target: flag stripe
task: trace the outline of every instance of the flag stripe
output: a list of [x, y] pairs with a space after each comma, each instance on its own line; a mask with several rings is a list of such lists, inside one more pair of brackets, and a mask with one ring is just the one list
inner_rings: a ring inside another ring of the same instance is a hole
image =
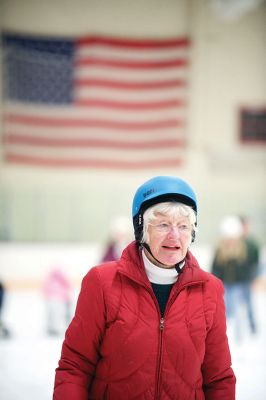
[[164, 49], [173, 48], [183, 47], [187, 48], [190, 44], [190, 40], [188, 37], [184, 37], [169, 39], [164, 38], [162, 39], [139, 39], [125, 38], [121, 39], [113, 37], [106, 37], [93, 36], [89, 37], [79, 38], [77, 41], [77, 47], [89, 46], [90, 47], [94, 45], [101, 46], [101, 45], [115, 47], [130, 49], [143, 49], [148, 50], [157, 48], [164, 50]]
[[184, 80], [180, 79], [173, 80], [175, 79], [169, 80], [153, 81], [149, 82], [145, 81], [134, 82], [130, 81], [101, 79], [94, 79], [76, 78], [74, 81], [76, 87], [88, 87], [90, 88], [95, 87], [99, 88], [100, 87], [115, 89], [134, 91], [144, 90], [148, 90], [166, 89], [173, 88], [175, 89], [181, 87], [186, 87], [188, 83]]
[[144, 130], [160, 129], [162, 128], [182, 126], [183, 122], [177, 119], [168, 119], [155, 121], [141, 122], [137, 122], [133, 121], [129, 122], [124, 122], [107, 120], [99, 119], [83, 119], [83, 120], [76, 118], [47, 118], [38, 116], [34, 117], [17, 114], [7, 114], [5, 120], [7, 122], [15, 123], [21, 125], [43, 126], [50, 127], [62, 127], [67, 126], [78, 127], [105, 128], [119, 130], [135, 130], [139, 129]]
[[[33, 115], [42, 118], [49, 120], [51, 118], [58, 118], [67, 120], [76, 119], [82, 120], [101, 119], [103, 118], [103, 109], [99, 107], [92, 107], [80, 106], [74, 103], [70, 106], [55, 106], [51, 107], [44, 105], [38, 106], [26, 105], [22, 105], [18, 103], [5, 103], [5, 114], [8, 118], [12, 115], [18, 115], [31, 118]], [[139, 122], [158, 121], [168, 119], [184, 119], [185, 113], [185, 107], [169, 107], [171, 108], [157, 109], [155, 114], [154, 109], [147, 109], [142, 111], [138, 109], [134, 110], [128, 109], [129, 110], [123, 109], [122, 111], [118, 108], [104, 108], [104, 119], [107, 120], [129, 123], [136, 120]], [[11, 123], [12, 122], [7, 120], [7, 122]]]
[[148, 61], [152, 62], [159, 61], [164, 61], [178, 59], [188, 59], [188, 54], [185, 48], [159, 49], [143, 49], [141, 52], [138, 48], [137, 50], [131, 49], [127, 52], [125, 48], [119, 49], [121, 48], [108, 47], [104, 46], [100, 47], [88, 47], [76, 48], [76, 55], [75, 59], [86, 59], [90, 58], [103, 59], [122, 60], [133, 61]]
[[[159, 160], [165, 158], [164, 152], [160, 148], [154, 147], [151, 152], [149, 148], [141, 148], [132, 150], [131, 148], [107, 147], [61, 147], [60, 151], [62, 159], [72, 159], [76, 158], [87, 159], [94, 159], [96, 158], [104, 160], [109, 160], [116, 159], [114, 160], [132, 161]], [[39, 154], [40, 159], [44, 157], [54, 159], [58, 158], [58, 148], [42, 145], [42, 152], [38, 153], [39, 146], [33, 144], [29, 145], [23, 142], [23, 145], [15, 143], [9, 143], [9, 149], [11, 153], [24, 155], [25, 156], [29, 154], [35, 155]], [[182, 148], [169, 147], [167, 156], [172, 159], [181, 154]]]
[[125, 109], [134, 111], [135, 110], [143, 111], [149, 109], [155, 110], [158, 109], [162, 109], [180, 107], [184, 106], [185, 102], [183, 100], [171, 99], [164, 101], [142, 102], [128, 102], [110, 101], [102, 99], [95, 99], [91, 98], [89, 99], [81, 99], [76, 101], [75, 104], [81, 106], [103, 108], [121, 109], [121, 110]]
[[178, 167], [182, 165], [182, 162], [180, 158], [174, 158], [172, 159], [168, 157], [164, 159], [159, 160], [135, 161], [130, 162], [128, 161], [111, 160], [89, 159], [84, 160], [79, 158], [80, 159], [66, 159], [56, 158], [36, 157], [28, 155], [23, 155], [10, 152], [7, 155], [6, 159], [8, 162], [36, 166], [43, 166], [57, 168], [55, 167], [80, 168], [113, 169], [125, 170], [140, 169], [163, 168]]
[[23, 136], [29, 136], [39, 138], [45, 138], [50, 139], [57, 138], [62, 140], [64, 139], [68, 140], [72, 139], [83, 140], [95, 140], [93, 139], [109, 140], [126, 141], [130, 144], [137, 142], [157, 140], [172, 140], [177, 139], [181, 142], [184, 138], [182, 126], [178, 129], [174, 128], [170, 128], [159, 130], [129, 130], [125, 131], [121, 130], [120, 131], [105, 129], [95, 129], [93, 130], [82, 127], [77, 128], [67, 127], [59, 127], [51, 128], [32, 126], [23, 126], [14, 124], [10, 124], [8, 129], [6, 129], [6, 140], [10, 135]]
[[143, 149], [166, 148], [171, 146], [175, 147], [179, 146], [183, 146], [184, 142], [182, 139], [162, 140], [162, 139], [150, 141], [139, 141], [141, 142], [133, 141], [135, 142], [112, 140], [90, 139], [83, 138], [83, 139], [52, 138], [44, 137], [39, 137], [27, 135], [18, 135], [9, 133], [8, 138], [8, 143], [45, 146], [50, 147], [86, 147], [111, 148], [130, 149], [134, 150]]
[[178, 106], [184, 103], [184, 94], [186, 90], [183, 88], [174, 89], [176, 88], [170, 88], [162, 90], [148, 90], [144, 92], [140, 95], [139, 91], [134, 91], [126, 92], [122, 90], [118, 89], [104, 88], [102, 87], [98, 88], [86, 87], [81, 87], [75, 88], [75, 99], [72, 103], [78, 104], [79, 100], [87, 100], [89, 99], [97, 101], [109, 101], [110, 104], [119, 102], [128, 103], [137, 103], [142, 104], [144, 103], [151, 104], [159, 102], [175, 101], [179, 102]]
[[186, 66], [179, 66], [178, 68], [152, 69], [143, 69], [135, 70], [133, 69], [111, 68], [102, 65], [100, 66], [91, 65], [89, 68], [85, 65], [80, 65], [73, 71], [74, 75], [74, 79], [98, 79], [96, 80], [106, 79], [114, 81], [130, 81], [134, 84], [136, 82], [143, 81], [149, 83], [149, 82], [171, 80], [179, 79], [183, 80], [187, 83], [187, 75], [188, 71]]
[[92, 66], [101, 67], [108, 67], [119, 69], [134, 69], [132, 70], [141, 69], [150, 70], [155, 69], [159, 69], [159, 70], [178, 67], [183, 67], [188, 65], [188, 60], [182, 58], [178, 59], [162, 61], [155, 61], [151, 62], [147, 61], [146, 62], [142, 61], [127, 61], [122, 59], [120, 60], [115, 60], [99, 58], [93, 58], [84, 58], [76, 60], [75, 67], [84, 66], [88, 67]]

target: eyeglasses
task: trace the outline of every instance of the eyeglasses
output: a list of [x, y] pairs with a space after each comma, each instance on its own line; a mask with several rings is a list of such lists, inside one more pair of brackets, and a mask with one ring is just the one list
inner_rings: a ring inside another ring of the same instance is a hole
[[178, 225], [174, 225], [166, 223], [162, 222], [164, 223], [155, 224], [149, 223], [149, 225], [153, 226], [158, 232], [163, 233], [168, 233], [173, 229], [177, 229], [180, 235], [184, 235], [189, 233], [190, 231], [191, 233], [191, 225], [183, 224]]

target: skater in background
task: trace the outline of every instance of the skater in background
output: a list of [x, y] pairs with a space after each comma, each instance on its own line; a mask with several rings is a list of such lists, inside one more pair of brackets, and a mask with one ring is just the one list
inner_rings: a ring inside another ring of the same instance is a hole
[[246, 244], [247, 258], [247, 267], [243, 276], [242, 291], [243, 289], [243, 299], [247, 312], [250, 329], [252, 333], [256, 333], [257, 329], [254, 313], [253, 296], [253, 284], [255, 280], [259, 274], [260, 250], [259, 246], [257, 242], [254, 237], [250, 233], [250, 222], [247, 216], [242, 215], [239, 217], [242, 225], [242, 235], [244, 240]]
[[244, 325], [243, 323], [242, 312], [245, 308], [252, 334], [256, 329], [254, 317], [251, 307], [251, 302], [247, 303], [247, 285], [250, 285], [250, 278], [252, 274], [253, 267], [250, 262], [248, 246], [243, 234], [243, 228], [239, 216], [231, 215], [226, 217], [221, 221], [220, 232], [221, 236], [219, 240], [215, 251], [211, 269], [213, 274], [223, 281], [225, 289], [225, 296], [226, 312], [227, 318], [233, 322], [234, 334], [237, 341], [242, 340]]
[[109, 239], [105, 248], [100, 262], [114, 261], [119, 259], [121, 255], [123, 250], [129, 242], [133, 240], [131, 225], [130, 219], [124, 216], [120, 216], [113, 219], [111, 223], [109, 235]]
[[43, 284], [43, 293], [46, 305], [46, 327], [48, 335], [58, 335], [64, 333], [65, 330], [70, 321], [71, 313], [71, 287], [70, 282], [66, 275], [60, 267], [54, 267], [49, 273], [46, 277]]
[[4, 304], [6, 289], [3, 282], [1, 280], [0, 282], [0, 338], [7, 338], [10, 336], [10, 332], [9, 330], [4, 323], [2, 316]]

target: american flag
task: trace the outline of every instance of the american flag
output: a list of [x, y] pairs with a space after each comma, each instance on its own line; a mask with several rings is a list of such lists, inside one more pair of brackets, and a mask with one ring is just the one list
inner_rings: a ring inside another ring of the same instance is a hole
[[185, 132], [188, 85], [188, 72], [190, 41], [187, 37], [160, 39], [134, 39], [91, 36], [72, 38], [34, 36], [3, 33], [2, 38], [3, 50], [4, 96], [3, 124], [4, 128], [4, 156], [6, 162], [36, 166], [129, 169], [176, 167], [182, 163], [186, 136]]

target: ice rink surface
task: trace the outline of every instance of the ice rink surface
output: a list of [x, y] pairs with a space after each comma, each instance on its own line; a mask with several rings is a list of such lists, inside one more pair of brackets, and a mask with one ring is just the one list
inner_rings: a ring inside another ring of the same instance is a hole
[[[52, 400], [54, 373], [60, 353], [63, 336], [55, 337], [46, 336], [44, 323], [45, 319], [45, 309], [42, 297], [35, 289], [31, 291], [24, 291], [10, 292], [7, 298], [4, 316], [12, 334], [10, 338], [0, 339], [0, 400]], [[258, 333], [252, 336], [243, 322], [243, 340], [239, 343], [235, 342], [230, 321], [228, 321], [228, 333], [231, 349], [234, 370], [237, 377], [237, 400], [266, 400], [266, 291], [255, 291], [254, 300], [258, 325]], [[76, 298], [75, 294], [74, 303]]]

